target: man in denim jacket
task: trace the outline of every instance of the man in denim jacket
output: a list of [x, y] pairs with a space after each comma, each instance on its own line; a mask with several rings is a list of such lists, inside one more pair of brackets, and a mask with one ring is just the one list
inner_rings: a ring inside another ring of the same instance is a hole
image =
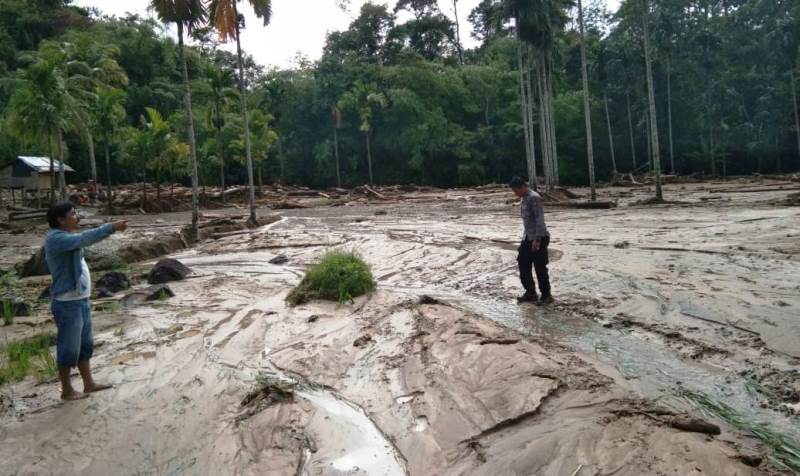
[[[80, 232], [79, 219], [73, 204], [68, 202], [54, 205], [46, 212], [50, 228], [45, 240], [45, 257], [53, 280], [50, 288], [51, 308], [57, 328], [57, 361], [59, 377], [62, 387], [62, 400], [75, 400], [85, 398], [90, 393], [110, 388], [110, 386], [96, 383], [93, 379], [89, 362], [93, 352], [93, 338], [89, 298], [91, 294], [91, 277], [82, 249], [106, 238], [116, 231], [124, 231], [127, 226], [127, 221], [115, 221], [84, 232]], [[78, 367], [84, 386], [84, 393], [75, 391], [71, 385], [70, 372], [74, 366]]]

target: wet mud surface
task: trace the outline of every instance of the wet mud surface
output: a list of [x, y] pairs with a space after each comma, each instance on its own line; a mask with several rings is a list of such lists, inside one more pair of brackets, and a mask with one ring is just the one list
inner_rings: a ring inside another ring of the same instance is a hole
[[[739, 475], [780, 473], [768, 458], [756, 469], [741, 460], [770, 451], [719, 420], [723, 433], [717, 437], [677, 430], [667, 422], [681, 412], [704, 416], [679, 396], [686, 390], [709, 394], [751, 417], [793, 436], [797, 430], [800, 323], [800, 208], [771, 205], [785, 193], [716, 192], [736, 188], [730, 183], [667, 186], [681, 203], [655, 206], [630, 205], [646, 196], [647, 189], [607, 189], [604, 198], [619, 199], [619, 209], [581, 210], [547, 207], [547, 221], [552, 235], [550, 268], [556, 304], [546, 308], [517, 304], [516, 246], [521, 227], [517, 207], [504, 189], [417, 194], [402, 202], [284, 211], [282, 220], [262, 228], [210, 241], [172, 255], [194, 270], [187, 280], [170, 284], [175, 298], [114, 310], [111, 325], [95, 333], [99, 347], [93, 362], [99, 378], [116, 387], [77, 404], [59, 403], [57, 383], [24, 382], [4, 388], [0, 454], [5, 475], [56, 472], [204, 474], [698, 474]], [[375, 294], [341, 305], [319, 301], [289, 309], [283, 299], [311, 262], [330, 249], [358, 250], [371, 265], [380, 288]]]

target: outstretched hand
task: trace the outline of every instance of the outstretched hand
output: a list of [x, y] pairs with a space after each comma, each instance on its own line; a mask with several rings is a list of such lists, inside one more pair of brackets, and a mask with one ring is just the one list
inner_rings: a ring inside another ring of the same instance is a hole
[[115, 232], [121, 232], [126, 230], [128, 225], [128, 221], [126, 220], [122, 220], [120, 221], [112, 221], [112, 225]]

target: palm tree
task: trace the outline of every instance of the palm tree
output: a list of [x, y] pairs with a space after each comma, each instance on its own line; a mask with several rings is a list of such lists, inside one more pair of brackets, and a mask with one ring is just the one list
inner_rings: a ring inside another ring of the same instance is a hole
[[95, 126], [98, 132], [98, 138], [102, 143], [104, 148], [106, 176], [106, 194], [108, 213], [111, 214], [113, 210], [113, 198], [111, 182], [110, 153], [111, 146], [117, 138], [118, 125], [125, 121], [126, 113], [124, 106], [126, 96], [124, 90], [106, 87], [100, 87], [97, 91], [97, 99], [92, 114]]
[[384, 109], [387, 105], [387, 100], [384, 94], [377, 90], [377, 86], [373, 84], [367, 85], [359, 81], [357, 81], [351, 90], [345, 93], [340, 102], [339, 108], [349, 108], [355, 110], [358, 114], [361, 122], [359, 128], [365, 137], [366, 150], [368, 166], [369, 181], [370, 185], [374, 185], [371, 151], [371, 142], [370, 138], [372, 129], [372, 119], [375, 109]]
[[[162, 178], [169, 175], [186, 172], [189, 165], [186, 160], [190, 155], [189, 147], [178, 140], [169, 121], [165, 120], [157, 110], [145, 107], [146, 117], [141, 117], [142, 129], [130, 128], [123, 150], [125, 159], [133, 165], [155, 174], [157, 199], [160, 207], [160, 187]], [[143, 206], [146, 199], [146, 184], [143, 190]]]
[[555, 123], [554, 123], [552, 55], [555, 45], [556, 33], [562, 29], [566, 22], [565, 9], [572, 4], [572, 0], [506, 0], [506, 16], [515, 18], [518, 38], [530, 47], [536, 72], [536, 92], [539, 99], [540, 127], [543, 160], [546, 184], [550, 188], [559, 183], [559, 171], [557, 155]]
[[205, 20], [206, 12], [203, 0], [151, 0], [151, 5], [163, 23], [176, 23], [178, 32], [179, 49], [185, 93], [185, 105], [187, 112], [189, 141], [191, 162], [192, 188], [192, 236], [194, 240], [198, 240], [199, 234], [198, 174], [197, 156], [191, 94], [191, 89], [189, 81], [185, 52], [184, 37], [184, 29], [190, 30], [189, 32]]
[[[222, 41], [236, 40], [239, 74], [239, 86], [244, 124], [245, 150], [248, 176], [250, 214], [249, 220], [251, 224], [256, 224], [255, 194], [251, 139], [244, 72], [244, 65], [240, 34], [243, 23], [243, 18], [238, 12], [237, 6], [240, 0], [211, 0], [209, 6], [210, 22], [218, 31]], [[257, 17], [263, 21], [265, 27], [270, 23], [272, 11], [272, 0], [248, 0]]]
[[208, 111], [207, 122], [210, 127], [215, 130], [217, 153], [220, 164], [220, 181], [222, 193], [222, 201], [225, 202], [225, 157], [224, 142], [222, 138], [222, 131], [225, 125], [225, 112], [232, 101], [236, 99], [237, 93], [235, 89], [229, 86], [233, 81], [231, 72], [210, 64], [205, 67], [205, 76], [206, 94], [210, 103], [210, 107]]
[[[14, 92], [10, 99], [7, 118], [9, 130], [25, 144], [50, 143], [50, 175], [51, 179], [50, 200], [54, 201], [55, 175], [52, 148], [54, 142], [58, 142], [61, 160], [63, 165], [63, 133], [69, 125], [69, 112], [67, 87], [58, 67], [58, 63], [52, 59], [39, 57], [16, 77], [5, 81], [12, 87]], [[66, 191], [60, 186], [60, 193], [63, 200]]]
[[77, 82], [76, 86], [82, 88], [74, 95], [82, 97], [79, 128], [86, 136], [88, 147], [92, 180], [97, 184], [97, 170], [95, 156], [94, 134], [97, 122], [93, 113], [97, 97], [97, 89], [104, 86], [113, 87], [123, 87], [128, 85], [128, 77], [124, 70], [117, 62], [115, 58], [121, 53], [116, 45], [98, 42], [92, 33], [82, 32], [73, 32], [67, 36], [67, 41], [61, 45], [65, 52], [71, 69], [82, 76], [81, 81]]

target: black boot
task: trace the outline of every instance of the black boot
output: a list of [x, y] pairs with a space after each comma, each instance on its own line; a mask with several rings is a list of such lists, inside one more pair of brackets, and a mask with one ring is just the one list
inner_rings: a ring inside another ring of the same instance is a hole
[[538, 301], [538, 297], [536, 293], [531, 291], [526, 291], [523, 295], [517, 298], [517, 302], [520, 303], [537, 303]]

